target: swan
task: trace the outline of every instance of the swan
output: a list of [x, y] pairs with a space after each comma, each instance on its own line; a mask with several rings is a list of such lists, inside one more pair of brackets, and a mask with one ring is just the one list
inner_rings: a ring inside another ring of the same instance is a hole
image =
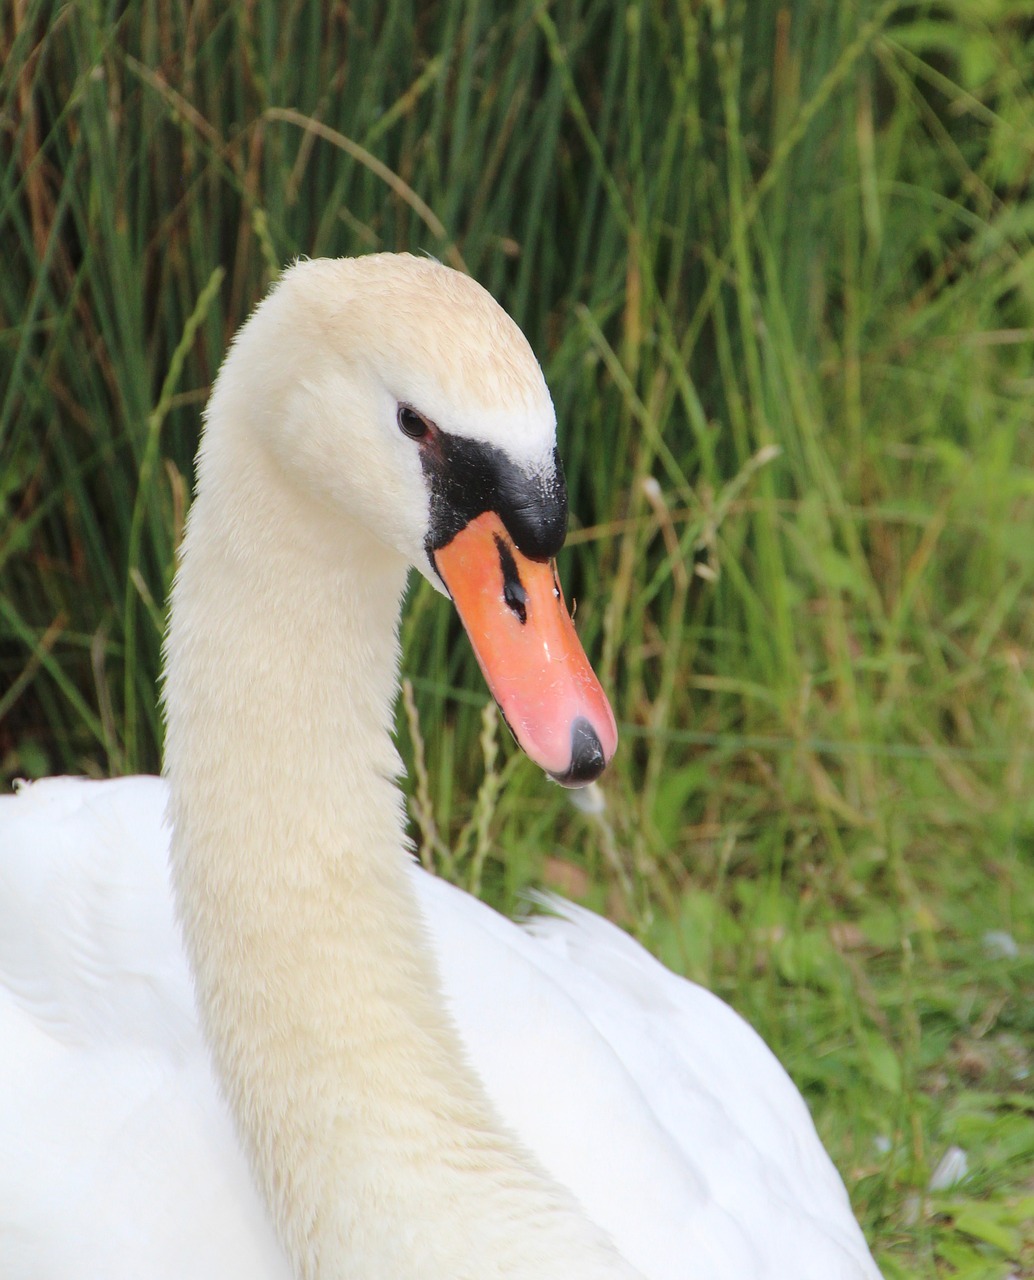
[[397, 684], [399, 607], [411, 566], [455, 600], [490, 686], [520, 746], [564, 786], [598, 777], [617, 745], [613, 715], [576, 638], [551, 564], [567, 525], [552, 403], [537, 361], [518, 327], [476, 282], [431, 260], [386, 254], [292, 265], [234, 339], [207, 408], [196, 486], [172, 596], [164, 691], [167, 731], [165, 778], [46, 779], [0, 800], [0, 1270], [6, 1280], [289, 1280], [487, 1280], [745, 1280], [871, 1280], [879, 1274], [801, 1097], [757, 1034], [719, 999], [669, 972], [613, 924], [567, 903], [522, 928], [416, 866], [407, 851], [392, 725]]

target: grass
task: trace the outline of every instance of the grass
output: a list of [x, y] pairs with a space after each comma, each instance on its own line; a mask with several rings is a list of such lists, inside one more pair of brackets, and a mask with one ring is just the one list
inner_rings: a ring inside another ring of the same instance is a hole
[[[713, 987], [759, 1027], [803, 1088], [887, 1276], [1034, 1276], [1034, 801], [1034, 546], [1032, 86], [1030, 24], [1019, 0], [991, 4], [641, 3], [369, 5], [58, 4], [24, 0], [1, 20], [0, 499], [0, 770], [6, 777], [64, 770], [102, 775], [158, 766], [161, 732], [154, 701], [165, 595], [186, 506], [200, 409], [230, 335], [289, 257], [411, 247], [466, 267], [497, 295], [530, 335], [554, 390], [576, 521], [561, 567], [583, 637], [615, 699], [624, 743], [596, 814], [571, 809], [483, 715], [485, 692], [449, 611], [423, 587], [414, 589], [405, 624], [413, 696], [398, 723], [416, 794], [414, 835], [430, 860], [508, 909], [529, 885], [547, 883], [618, 917], [675, 968]], [[952, 1145], [966, 1151], [968, 1175], [945, 1190], [930, 1190], [931, 1174]]]

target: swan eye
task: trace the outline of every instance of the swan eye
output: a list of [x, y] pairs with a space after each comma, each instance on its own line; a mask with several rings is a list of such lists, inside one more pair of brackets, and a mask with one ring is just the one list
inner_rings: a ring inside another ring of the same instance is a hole
[[398, 409], [397, 420], [400, 428], [404, 434], [413, 439], [420, 439], [427, 435], [432, 425], [422, 415], [408, 405], [400, 405]]

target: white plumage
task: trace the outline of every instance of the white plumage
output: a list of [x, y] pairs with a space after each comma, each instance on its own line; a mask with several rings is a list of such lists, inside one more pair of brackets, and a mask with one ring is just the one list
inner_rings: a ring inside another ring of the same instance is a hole
[[[391, 1280], [638, 1276], [651, 1280], [874, 1280], [878, 1274], [800, 1096], [758, 1036], [717, 998], [670, 973], [612, 924], [565, 903], [521, 929], [406, 859], [388, 733], [395, 678], [395, 622], [407, 559], [426, 573], [427, 489], [393, 422], [396, 403], [418, 404], [446, 432], [485, 441], [537, 466], [551, 451], [553, 416], [532, 356], [509, 321], [473, 284], [434, 264], [384, 257], [296, 267], [236, 342], [210, 407], [199, 487], [174, 600], [168, 695], [175, 881], [206, 1031], [203, 1039], [168, 878], [167, 783], [156, 779], [47, 780], [0, 799], [0, 1274], [7, 1280], [263, 1280], [296, 1275]], [[312, 493], [300, 504], [296, 487], [315, 469]], [[472, 386], [470, 370], [488, 359], [489, 374]]]

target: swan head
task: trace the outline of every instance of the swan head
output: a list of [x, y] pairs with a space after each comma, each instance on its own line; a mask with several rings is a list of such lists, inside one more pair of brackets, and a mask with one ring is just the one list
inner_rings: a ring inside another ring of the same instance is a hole
[[[493, 694], [521, 747], [561, 784], [580, 785], [599, 776], [617, 745], [613, 713], [578, 642], [552, 564], [567, 532], [567, 490], [556, 450], [556, 414], [540, 368], [522, 332], [480, 284], [434, 261], [405, 255], [379, 254], [349, 259], [300, 261], [290, 268], [240, 332], [219, 377], [208, 414], [210, 425], [222, 407], [255, 434], [278, 472], [324, 517], [338, 515], [361, 525], [454, 600]], [[232, 401], [246, 394], [247, 408]]]

